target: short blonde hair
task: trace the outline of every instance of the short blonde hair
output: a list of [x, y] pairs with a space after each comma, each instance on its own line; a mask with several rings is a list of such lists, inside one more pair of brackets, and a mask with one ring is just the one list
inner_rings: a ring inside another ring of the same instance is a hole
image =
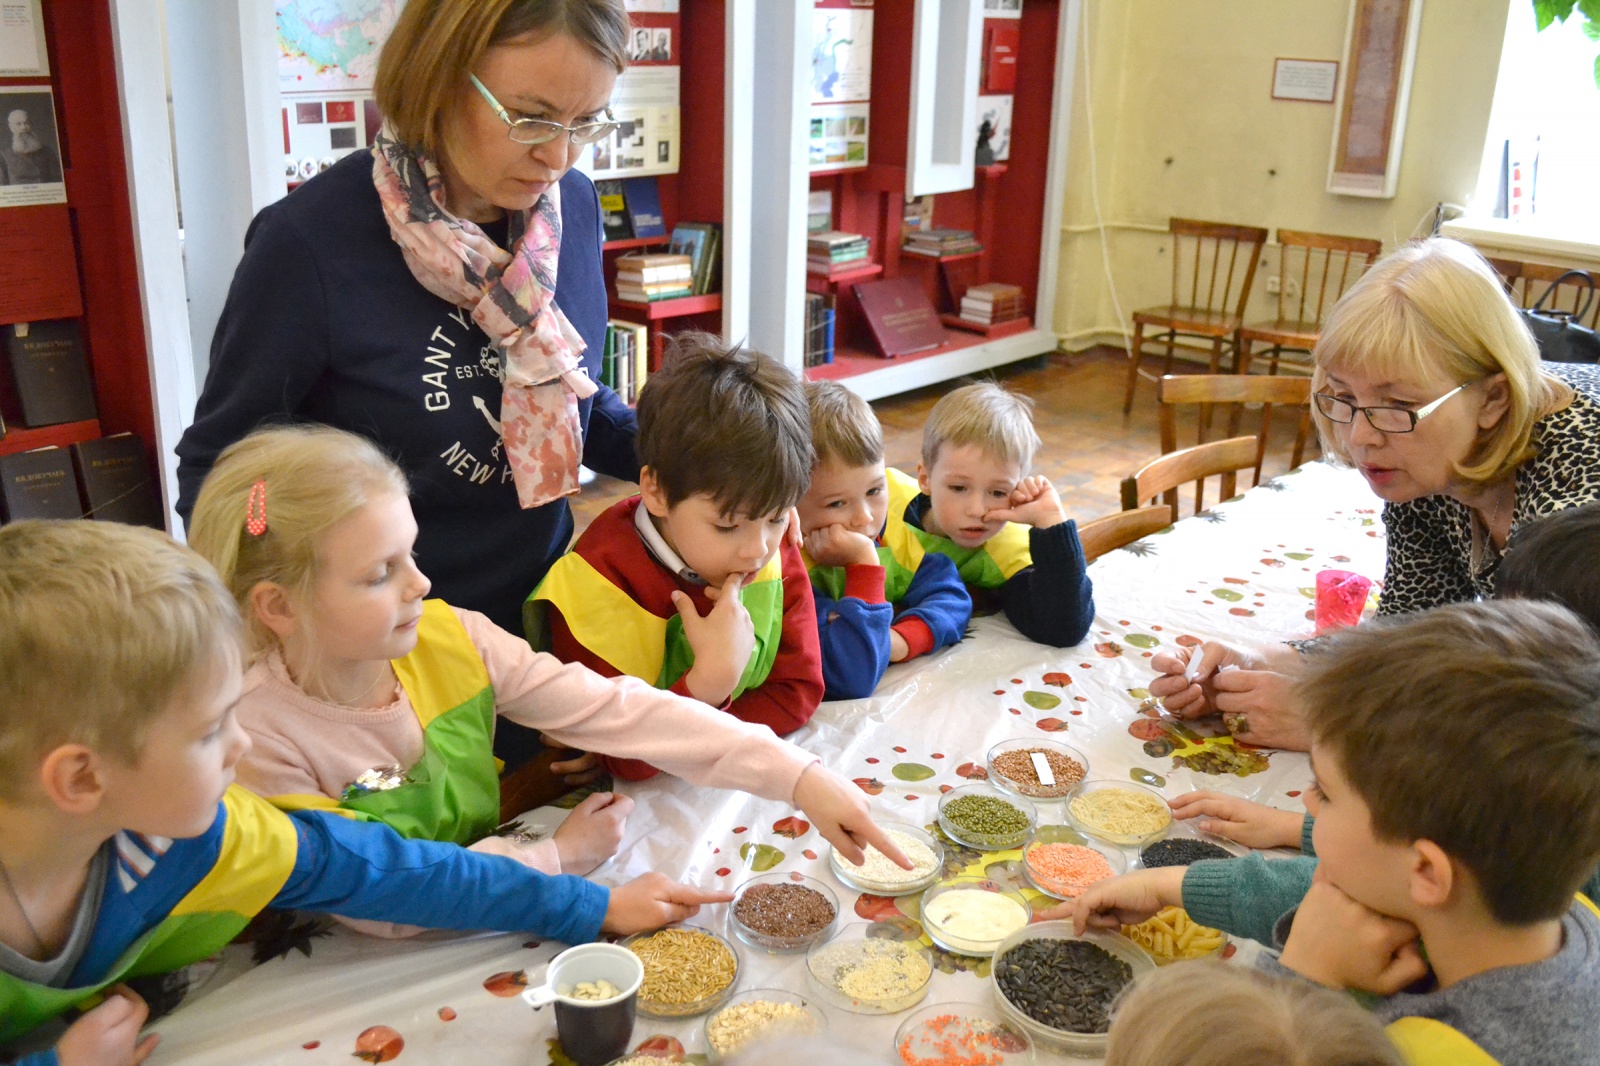
[[1402, 1057], [1386, 1036], [1380, 1023], [1348, 996], [1302, 980], [1275, 977], [1245, 967], [1214, 961], [1201, 961], [1167, 966], [1136, 981], [1115, 1006], [1105, 1066], [1402, 1066]]
[[848, 467], [862, 467], [882, 463], [884, 456], [883, 434], [880, 423], [868, 402], [840, 383], [832, 381], [811, 381], [805, 386], [810, 415], [812, 442], [818, 465], [833, 457]]
[[[303, 598], [308, 596], [316, 577], [318, 544], [326, 531], [385, 491], [408, 495], [408, 482], [401, 469], [368, 439], [325, 425], [300, 425], [261, 429], [223, 450], [201, 487], [189, 527], [189, 543], [214, 566], [244, 615], [251, 661], [276, 644], [274, 635], [258, 620], [249, 602], [251, 590], [261, 582], [272, 582]], [[257, 482], [264, 482], [267, 528], [259, 537], [245, 528], [252, 490]]]
[[[1455, 467], [1457, 475], [1468, 482], [1483, 483], [1498, 479], [1534, 454], [1530, 440], [1537, 420], [1571, 400], [1570, 388], [1543, 373], [1537, 346], [1492, 267], [1472, 247], [1448, 238], [1434, 238], [1406, 245], [1377, 263], [1332, 308], [1314, 350], [1313, 391], [1326, 389], [1329, 375], [1350, 370], [1390, 381], [1437, 375], [1459, 383], [1470, 383], [1504, 373], [1510, 405], [1500, 423], [1484, 434], [1471, 454]], [[1350, 456], [1339, 444], [1331, 424], [1313, 404], [1313, 414], [1325, 452], [1348, 465]]]
[[472, 91], [468, 78], [488, 48], [532, 34], [542, 38], [559, 34], [570, 35], [620, 72], [626, 67], [629, 19], [621, 0], [408, 0], [380, 53], [374, 88], [375, 103], [401, 143], [440, 162], [449, 155], [448, 120], [458, 100]]
[[995, 458], [1019, 464], [1024, 474], [1029, 471], [1040, 440], [1034, 428], [1031, 415], [1033, 400], [1012, 392], [991, 380], [966, 385], [949, 392], [936, 403], [925, 425], [922, 448], [923, 466], [931, 471], [941, 447], [947, 443], [957, 446], [976, 445]]
[[81, 521], [20, 521], [0, 529], [0, 781], [0, 799], [25, 796], [39, 759], [62, 744], [79, 743], [131, 763], [136, 762], [149, 726], [184, 689], [222, 661], [238, 668], [240, 619], [232, 598], [207, 562], [160, 531], [115, 523]]

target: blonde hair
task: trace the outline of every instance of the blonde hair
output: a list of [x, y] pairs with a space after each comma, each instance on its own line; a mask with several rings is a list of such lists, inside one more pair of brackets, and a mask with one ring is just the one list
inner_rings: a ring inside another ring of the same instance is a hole
[[[214, 566], [244, 615], [251, 661], [275, 644], [275, 636], [262, 624], [249, 603], [250, 592], [260, 582], [272, 582], [303, 598], [308, 596], [316, 577], [318, 543], [329, 529], [386, 491], [408, 495], [409, 483], [400, 468], [367, 439], [326, 425], [270, 427], [253, 433], [222, 451], [200, 489], [189, 528], [189, 543]], [[264, 482], [267, 525], [259, 536], [245, 528], [252, 490], [257, 482]]]
[[[1496, 426], [1484, 432], [1471, 453], [1454, 467], [1457, 476], [1470, 483], [1496, 481], [1534, 454], [1530, 442], [1535, 422], [1571, 400], [1570, 388], [1543, 373], [1536, 344], [1493, 269], [1472, 247], [1448, 238], [1434, 238], [1405, 245], [1376, 264], [1343, 296], [1330, 312], [1314, 351], [1313, 392], [1326, 389], [1329, 375], [1348, 370], [1391, 381], [1441, 375], [1460, 385], [1503, 373], [1509, 397], [1508, 411]], [[1313, 415], [1326, 453], [1347, 464], [1350, 460], [1325, 416], [1313, 404]]]
[[812, 442], [818, 465], [832, 457], [849, 467], [862, 467], [882, 463], [884, 455], [882, 428], [870, 405], [856, 393], [835, 381], [811, 381], [805, 387], [810, 414]]
[[1305, 981], [1274, 977], [1245, 967], [1210, 961], [1179, 963], [1146, 975], [1125, 992], [1114, 1011], [1105, 1066], [1401, 1066], [1403, 1060], [1378, 1021], [1347, 996]]
[[448, 120], [461, 96], [472, 91], [468, 78], [488, 48], [529, 35], [545, 38], [559, 34], [570, 35], [620, 72], [626, 67], [629, 19], [621, 0], [408, 0], [380, 53], [374, 88], [375, 103], [401, 143], [442, 163], [448, 157], [450, 144]]
[[1012, 392], [991, 380], [966, 385], [949, 392], [936, 403], [925, 425], [922, 448], [922, 463], [931, 472], [941, 446], [947, 443], [958, 446], [975, 445], [994, 458], [1019, 464], [1024, 475], [1031, 469], [1033, 457], [1041, 442], [1034, 428], [1031, 415], [1033, 400]]
[[207, 562], [160, 531], [113, 522], [78, 521], [20, 521], [0, 529], [0, 709], [0, 799], [23, 797], [43, 755], [62, 744], [79, 743], [131, 763], [136, 762], [150, 724], [168, 709], [176, 695], [223, 662], [237, 670], [241, 622], [232, 598]]

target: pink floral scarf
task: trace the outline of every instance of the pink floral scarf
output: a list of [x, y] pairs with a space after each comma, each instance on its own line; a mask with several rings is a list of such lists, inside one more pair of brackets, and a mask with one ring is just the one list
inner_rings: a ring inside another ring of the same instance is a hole
[[592, 395], [597, 388], [580, 366], [585, 342], [554, 301], [562, 227], [559, 185], [551, 185], [531, 210], [512, 214], [508, 233], [509, 253], [493, 243], [474, 222], [456, 217], [445, 208], [444, 181], [433, 161], [401, 145], [386, 126], [373, 144], [374, 180], [391, 232], [415, 278], [432, 293], [457, 306], [470, 309], [474, 322], [501, 347], [504, 373], [501, 409], [501, 435], [522, 508], [533, 508], [577, 492], [582, 443], [577, 400]]

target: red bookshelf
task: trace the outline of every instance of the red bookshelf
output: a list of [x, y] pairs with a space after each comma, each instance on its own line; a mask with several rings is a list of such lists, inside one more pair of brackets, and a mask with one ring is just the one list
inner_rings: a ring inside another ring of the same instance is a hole
[[8, 455], [23, 451], [52, 446], [66, 447], [72, 444], [98, 438], [103, 435], [100, 420], [94, 419], [34, 428], [23, 428], [9, 425], [5, 436], [0, 439], [0, 455]]
[[669, 244], [669, 237], [636, 237], [626, 239], [605, 241], [602, 246], [603, 252], [618, 252], [660, 246]]

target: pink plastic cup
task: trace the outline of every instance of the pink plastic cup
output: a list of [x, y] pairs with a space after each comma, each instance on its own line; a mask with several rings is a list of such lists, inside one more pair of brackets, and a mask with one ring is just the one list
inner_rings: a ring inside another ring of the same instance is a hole
[[1315, 622], [1317, 633], [1321, 634], [1359, 623], [1373, 582], [1362, 575], [1342, 570], [1323, 570], [1316, 575]]

